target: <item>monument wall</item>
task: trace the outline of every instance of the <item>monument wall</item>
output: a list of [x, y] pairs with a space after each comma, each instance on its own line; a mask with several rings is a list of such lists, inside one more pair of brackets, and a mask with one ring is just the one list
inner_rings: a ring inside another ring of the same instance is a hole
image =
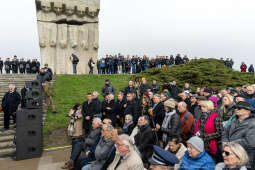
[[79, 60], [77, 67], [77, 74], [87, 74], [89, 71], [88, 64], [89, 58], [93, 58], [94, 61], [96, 61], [98, 56], [99, 41], [98, 20], [98, 16], [100, 8], [100, 0], [35, 0], [36, 4], [38, 29], [40, 50], [41, 56], [41, 61], [43, 65], [47, 63], [52, 70], [57, 74], [73, 74], [72, 63], [70, 57], [72, 53], [78, 56]]

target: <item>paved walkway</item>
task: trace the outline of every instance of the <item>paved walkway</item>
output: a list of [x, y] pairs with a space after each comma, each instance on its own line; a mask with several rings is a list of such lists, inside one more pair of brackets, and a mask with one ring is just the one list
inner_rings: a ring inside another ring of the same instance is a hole
[[70, 158], [70, 149], [65, 149], [65, 150], [46, 152], [44, 152], [43, 156], [40, 158], [31, 159], [19, 161], [16, 161], [10, 158], [0, 158], [0, 170], [61, 170], [61, 166], [63, 166], [66, 161]]

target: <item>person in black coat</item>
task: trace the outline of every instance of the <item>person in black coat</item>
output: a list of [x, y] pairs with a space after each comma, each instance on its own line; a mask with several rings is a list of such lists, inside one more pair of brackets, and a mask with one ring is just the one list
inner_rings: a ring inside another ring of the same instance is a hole
[[4, 61], [5, 69], [6, 74], [10, 74], [10, 70], [12, 69], [12, 64], [10, 60], [10, 58], [7, 58], [5, 62]]
[[161, 126], [162, 123], [164, 119], [165, 115], [164, 105], [163, 104], [160, 99], [160, 95], [156, 94], [157, 95], [154, 95], [153, 99], [154, 105], [152, 109], [153, 114], [152, 116], [152, 120], [155, 124], [154, 126], [153, 124], [153, 128], [157, 127], [156, 126], [156, 124], [157, 124]]
[[27, 93], [29, 90], [30, 89], [26, 87], [26, 86], [25, 84], [24, 88], [21, 89], [21, 108], [25, 108], [26, 106], [26, 97]]
[[31, 63], [31, 73], [34, 74], [36, 73], [37, 69], [37, 65], [35, 59], [33, 59]]
[[134, 85], [133, 81], [129, 81], [128, 85], [129, 86], [125, 88], [124, 94], [125, 96], [129, 93], [136, 92], [137, 89], [136, 88]]
[[[152, 120], [151, 125], [151, 126], [154, 130], [157, 127], [162, 125], [165, 115], [164, 105], [163, 104], [160, 99], [160, 95], [156, 94], [155, 94], [153, 98], [154, 105], [153, 105], [152, 109], [151, 122]], [[159, 139], [163, 138], [162, 137], [162, 133], [163, 132], [159, 131], [157, 133]], [[149, 113], [151, 112], [150, 110]]]
[[115, 90], [114, 86], [110, 83], [110, 80], [105, 80], [105, 84], [104, 87], [103, 86], [101, 92], [102, 90], [102, 94], [104, 97], [109, 94], [115, 94]]
[[89, 93], [87, 95], [87, 101], [83, 102], [82, 107], [82, 112], [84, 119], [83, 124], [83, 128], [84, 128], [86, 133], [89, 133], [91, 129], [91, 125], [93, 117], [94, 117], [95, 109], [93, 101], [92, 95], [93, 94]]
[[15, 54], [14, 58], [11, 63], [12, 67], [12, 73], [18, 73], [19, 60], [18, 60], [16, 55]]
[[176, 136], [180, 137], [180, 130], [181, 132], [180, 125], [180, 118], [175, 109], [176, 106], [175, 103], [174, 99], [170, 99], [164, 102], [164, 107], [165, 111], [166, 111], [164, 120], [163, 121], [162, 125], [157, 125], [156, 128], [157, 131], [161, 131], [162, 132], [162, 136], [163, 146], [164, 148], [166, 146], [168, 142], [168, 138], [171, 137]]
[[125, 117], [125, 121], [124, 125], [122, 129], [123, 133], [124, 133], [130, 136], [132, 132], [136, 125], [133, 121], [133, 119], [132, 115], [126, 115]]
[[155, 94], [159, 91], [159, 87], [156, 80], [154, 80], [153, 79], [152, 84], [150, 87], [151, 91]]
[[[24, 74], [25, 72], [25, 67], [26, 63], [22, 57], [19, 63], [19, 70], [20, 74]], [[39, 72], [38, 71], [38, 73], [39, 73]]]
[[175, 97], [178, 96], [179, 90], [176, 84], [176, 81], [173, 81], [169, 84], [168, 89], [169, 91], [171, 96]]
[[113, 127], [116, 123], [116, 111], [115, 113], [116, 104], [114, 100], [114, 96], [113, 94], [109, 94], [106, 96], [106, 100], [102, 103], [102, 107], [103, 119], [107, 118], [111, 120], [112, 122]]
[[98, 99], [99, 93], [96, 91], [94, 91], [92, 96], [93, 100], [92, 102], [93, 102], [95, 109], [94, 117], [95, 115], [95, 117], [99, 117], [102, 118], [101, 112], [102, 110], [102, 102]]
[[4, 130], [8, 130], [9, 129], [10, 117], [12, 116], [14, 120], [14, 124], [16, 124], [16, 112], [21, 101], [21, 99], [20, 95], [16, 90], [15, 85], [11, 84], [9, 86], [9, 90], [4, 96], [2, 100], [2, 104], [4, 115]]
[[150, 87], [147, 83], [147, 81], [146, 80], [142, 80], [142, 85], [140, 87], [140, 96], [144, 96], [142, 95], [148, 91], [146, 90], [150, 88]]
[[124, 118], [124, 113], [125, 107], [123, 106], [127, 106], [127, 102], [125, 97], [124, 96], [123, 92], [119, 92], [117, 101], [116, 102], [115, 112], [116, 114], [116, 120], [117, 118], [116, 122], [119, 127], [122, 127]]
[[134, 98], [133, 94], [132, 93], [128, 93], [127, 96], [127, 103], [126, 107], [124, 106], [125, 107], [124, 116], [129, 114], [133, 116], [133, 120], [135, 124], [136, 124], [139, 117], [141, 113], [139, 112], [140, 108], [139, 110], [139, 106], [138, 104]]
[[31, 64], [30, 59], [28, 59], [25, 66], [26, 73], [29, 74], [31, 73]]
[[3, 63], [3, 59], [2, 61], [0, 56], [0, 71], [2, 75]]
[[153, 152], [153, 145], [156, 143], [154, 134], [150, 126], [149, 119], [149, 117], [147, 116], [141, 116], [138, 121], [138, 126], [139, 130], [137, 134], [134, 138], [135, 140], [135, 145], [140, 153], [141, 155], [141, 157], [144, 163], [147, 163], [149, 158], [152, 156]]
[[40, 62], [36, 59], [35, 58], [36, 66], [36, 73], [39, 73], [40, 71]]

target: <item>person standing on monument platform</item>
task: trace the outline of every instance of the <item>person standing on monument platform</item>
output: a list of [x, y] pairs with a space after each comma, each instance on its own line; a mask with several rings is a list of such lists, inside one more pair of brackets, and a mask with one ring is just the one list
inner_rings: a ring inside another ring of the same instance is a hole
[[94, 63], [92, 56], [89, 60], [88, 65], [90, 69], [89, 74], [93, 74], [94, 67], [95, 65], [95, 61]]
[[4, 65], [3, 61], [0, 56], [0, 71], [2, 75], [3, 64]]
[[19, 93], [16, 90], [15, 85], [11, 84], [9, 86], [9, 91], [6, 93], [5, 94], [2, 100], [2, 106], [4, 114], [4, 131], [9, 129], [10, 119], [11, 115], [13, 117], [14, 123], [14, 128], [16, 125], [16, 112], [21, 101], [21, 97]]
[[29, 74], [31, 73], [31, 64], [30, 59], [28, 59], [25, 66], [26, 73]]
[[40, 71], [40, 62], [36, 59], [35, 58], [36, 66], [36, 73], [40, 74], [39, 73]]
[[25, 63], [24, 58], [21, 58], [21, 59], [18, 66], [19, 68], [19, 70], [20, 74], [24, 74], [25, 73], [25, 69], [26, 61]]
[[10, 58], [7, 58], [5, 62], [4, 61], [5, 69], [6, 74], [10, 74], [11, 67], [11, 63]]
[[79, 63], [79, 59], [76, 55], [72, 53], [72, 56], [71, 54], [70, 59], [73, 65], [73, 74], [77, 74], [77, 64]]
[[31, 63], [31, 72], [32, 74], [36, 74], [37, 68], [35, 59], [33, 59]]
[[13, 73], [17, 74], [18, 72], [19, 59], [18, 61], [16, 54], [13, 59], [11, 65], [12, 63], [12, 73]]

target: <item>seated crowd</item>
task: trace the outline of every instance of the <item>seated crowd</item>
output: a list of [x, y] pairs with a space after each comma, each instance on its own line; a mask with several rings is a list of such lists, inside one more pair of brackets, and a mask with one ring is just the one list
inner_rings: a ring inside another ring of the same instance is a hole
[[67, 169], [98, 170], [141, 170], [145, 169], [154, 170], [211, 170], [215, 169], [220, 170], [236, 170], [255, 169], [255, 118], [254, 114], [255, 98], [255, 85], [245, 85], [242, 87], [221, 89], [217, 91], [208, 87], [197, 88], [196, 92], [193, 93], [187, 82], [184, 86], [184, 89], [180, 89], [173, 80], [171, 83], [164, 83], [160, 89], [155, 79], [150, 86], [145, 79], [142, 79], [142, 83], [130, 81], [125, 89], [117, 93], [117, 100], [114, 99], [115, 89], [108, 79], [101, 91], [105, 101], [98, 100], [99, 92], [87, 93], [87, 99], [82, 105], [76, 104], [70, 111], [69, 116], [71, 120], [68, 129], [68, 133], [72, 138], [72, 149], [70, 159], [62, 168]]

